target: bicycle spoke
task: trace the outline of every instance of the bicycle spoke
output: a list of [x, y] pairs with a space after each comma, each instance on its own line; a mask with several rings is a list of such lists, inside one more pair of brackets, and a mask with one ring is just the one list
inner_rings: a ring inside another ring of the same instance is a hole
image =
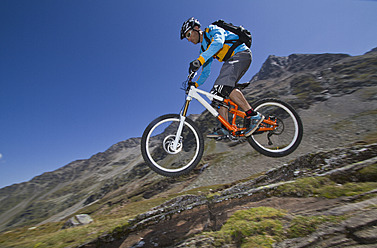
[[[291, 106], [279, 100], [273, 99], [266, 99], [259, 102], [256, 107], [255, 110], [263, 114], [268, 121], [263, 122], [260, 126], [260, 130], [266, 130], [264, 131], [256, 131], [248, 140], [251, 145], [258, 151], [267, 156], [277, 157], [286, 156], [295, 150], [301, 141], [302, 135], [303, 133], [301, 120]], [[274, 122], [277, 124], [270, 124]]]
[[179, 117], [174, 117], [172, 118], [162, 118], [149, 128], [143, 137], [143, 155], [149, 163], [149, 166], [157, 172], [164, 175], [173, 175], [180, 174], [191, 166], [194, 167], [199, 162], [202, 153], [203, 141], [200, 140], [201, 134], [200, 136], [194, 126], [188, 122], [184, 122], [183, 130], [178, 140], [179, 140], [177, 147], [174, 149], [174, 143], [179, 123]]

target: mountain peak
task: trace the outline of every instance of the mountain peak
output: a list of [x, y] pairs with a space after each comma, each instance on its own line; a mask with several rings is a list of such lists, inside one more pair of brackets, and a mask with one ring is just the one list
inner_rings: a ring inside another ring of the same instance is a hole
[[327, 53], [323, 54], [293, 54], [288, 56], [278, 57], [280, 56], [271, 55], [266, 59], [259, 72], [253, 77], [252, 81], [265, 80], [271, 78], [275, 78], [283, 76], [284, 74], [288, 74], [317, 69], [329, 64], [345, 58], [351, 56], [346, 54], [332, 54]]
[[377, 53], [377, 47], [375, 48], [374, 48], [366, 53], [364, 54]]

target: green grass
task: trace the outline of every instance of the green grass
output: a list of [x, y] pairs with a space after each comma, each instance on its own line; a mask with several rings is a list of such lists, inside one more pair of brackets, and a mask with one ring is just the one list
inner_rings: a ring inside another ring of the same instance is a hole
[[377, 163], [375, 163], [362, 169], [358, 172], [360, 180], [370, 182], [377, 182]]
[[223, 226], [220, 231], [208, 233], [208, 235], [215, 237], [215, 243], [216, 247], [221, 247], [227, 244], [235, 244], [238, 246], [252, 247], [251, 244], [257, 245], [253, 247], [266, 247], [264, 246], [259, 246], [274, 243], [282, 238], [283, 232], [282, 218], [287, 214], [283, 211], [267, 207], [260, 207], [256, 208], [252, 208], [247, 210], [241, 210], [234, 213]]
[[303, 178], [291, 183], [279, 186], [274, 193], [275, 195], [282, 196], [288, 196], [311, 197], [311, 196], [318, 197], [323, 197], [331, 199], [340, 197], [345, 196], [352, 196], [364, 193], [372, 190], [377, 188], [377, 182], [350, 182], [342, 184], [338, 184], [327, 177], [311, 177], [307, 178]]
[[319, 225], [320, 225], [327, 222], [331, 222], [335, 223], [344, 220], [344, 217], [340, 216], [302, 216], [298, 215], [300, 216], [295, 216], [290, 223], [290, 225], [286, 233], [286, 237], [289, 238], [294, 238], [303, 237], [308, 235], [316, 231]]
[[264, 248], [273, 247], [274, 243], [282, 241], [289, 238], [303, 237], [317, 230], [318, 226], [327, 222], [339, 222], [344, 219], [343, 217], [325, 216], [303, 216], [299, 215], [288, 218], [286, 211], [268, 207], [258, 207], [245, 210], [240, 210], [234, 213], [227, 221], [219, 231], [203, 233], [203, 234], [214, 238], [215, 247], [222, 247], [228, 245], [234, 245], [237, 247], [247, 247]]

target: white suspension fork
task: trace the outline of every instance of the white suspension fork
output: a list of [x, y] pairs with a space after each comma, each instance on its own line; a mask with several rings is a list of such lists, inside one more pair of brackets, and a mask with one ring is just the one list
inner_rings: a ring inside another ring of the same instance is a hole
[[177, 132], [175, 138], [174, 142], [173, 143], [173, 148], [172, 146], [173, 151], [177, 151], [178, 144], [180, 141], [181, 136], [184, 124], [186, 117], [182, 115], [180, 115], [180, 120]]
[[172, 146], [173, 151], [177, 151], [178, 144], [179, 144], [183, 128], [186, 117], [187, 112], [190, 101], [191, 103], [192, 97], [188, 95], [186, 99], [186, 102], [183, 110], [180, 114], [180, 119], [177, 132], [175, 138], [174, 142], [173, 143], [173, 148]]
[[189, 104], [191, 102], [192, 98], [194, 98], [200, 102], [210, 113], [216, 117], [220, 114], [206, 101], [201, 97], [199, 93], [206, 95], [211, 102], [214, 99], [221, 101], [225, 100], [221, 97], [214, 95], [211, 94], [205, 91], [198, 89], [197, 89], [193, 86], [192, 85], [187, 96], [185, 106], [183, 110], [180, 115], [180, 120], [178, 128], [173, 145], [173, 148], [172, 146], [173, 151], [177, 151], [178, 144], [179, 144], [186, 116]]

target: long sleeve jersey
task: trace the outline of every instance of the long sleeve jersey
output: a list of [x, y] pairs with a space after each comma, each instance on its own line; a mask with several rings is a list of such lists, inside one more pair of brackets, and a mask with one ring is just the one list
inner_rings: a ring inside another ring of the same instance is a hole
[[[214, 57], [215, 58], [222, 62], [225, 56], [232, 45], [232, 43], [225, 43], [225, 41], [235, 40], [239, 39], [238, 35], [219, 27], [215, 25], [209, 25], [202, 34], [207, 37], [210, 42], [208, 42], [204, 36], [201, 45], [200, 55], [198, 59], [201, 63], [203, 65], [201, 74], [197, 82], [198, 85], [202, 85], [206, 80], [210, 74], [211, 66]], [[234, 50], [231, 56], [239, 52], [249, 49], [245, 44], [241, 44]]]

